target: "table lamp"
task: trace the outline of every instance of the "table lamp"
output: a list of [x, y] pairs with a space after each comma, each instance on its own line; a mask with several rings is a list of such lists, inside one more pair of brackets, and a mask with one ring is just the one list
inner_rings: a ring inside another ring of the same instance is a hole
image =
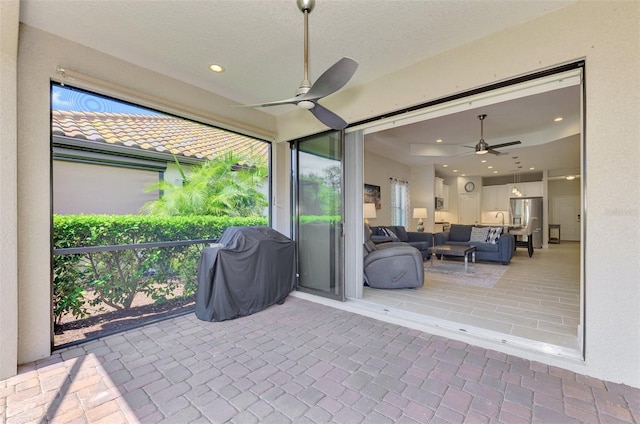
[[363, 209], [364, 222], [368, 225], [370, 225], [368, 218], [376, 219], [376, 211], [375, 204], [373, 203], [365, 203]]
[[414, 208], [413, 213], [413, 218], [418, 218], [418, 222], [417, 229], [415, 229], [419, 232], [424, 232], [424, 225], [423, 218], [427, 218], [428, 217], [427, 210], [426, 208]]

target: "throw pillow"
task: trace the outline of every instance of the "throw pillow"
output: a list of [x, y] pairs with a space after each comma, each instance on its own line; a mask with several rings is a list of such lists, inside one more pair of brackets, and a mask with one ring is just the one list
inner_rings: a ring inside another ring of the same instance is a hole
[[384, 232], [387, 237], [391, 237], [393, 240], [394, 241], [399, 241], [399, 239], [397, 235], [392, 231], [389, 229], [385, 227], [382, 227], [383, 232]]
[[386, 235], [383, 230], [383, 227], [377, 226], [375, 227], [370, 227], [372, 232], [371, 235], [384, 236]]
[[503, 231], [503, 227], [488, 227], [489, 229], [486, 241], [487, 243], [496, 244], [501, 235]]
[[485, 243], [487, 240], [490, 228], [491, 227], [473, 227], [471, 231], [471, 233], [469, 241], [471, 243], [475, 242], [476, 243]]

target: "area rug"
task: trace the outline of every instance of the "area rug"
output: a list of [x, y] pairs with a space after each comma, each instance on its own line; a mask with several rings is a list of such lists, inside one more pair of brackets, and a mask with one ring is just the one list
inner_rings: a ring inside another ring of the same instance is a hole
[[468, 271], [465, 271], [463, 262], [449, 261], [444, 261], [436, 260], [432, 267], [430, 260], [424, 263], [425, 277], [425, 281], [435, 280], [443, 282], [461, 285], [491, 288], [497, 283], [509, 267], [499, 264], [469, 263], [468, 267]]

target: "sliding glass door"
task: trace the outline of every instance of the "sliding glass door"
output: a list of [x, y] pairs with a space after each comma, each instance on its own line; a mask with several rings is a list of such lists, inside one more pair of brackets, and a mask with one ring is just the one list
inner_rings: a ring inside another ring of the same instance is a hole
[[341, 131], [334, 131], [294, 142], [292, 153], [294, 196], [294, 223], [293, 234], [296, 241], [298, 254], [298, 289], [304, 291], [344, 301], [343, 252], [343, 139]]

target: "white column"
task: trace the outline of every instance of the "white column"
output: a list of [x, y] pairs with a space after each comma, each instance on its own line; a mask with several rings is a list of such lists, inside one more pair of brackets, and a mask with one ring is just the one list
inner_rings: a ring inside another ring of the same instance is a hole
[[345, 203], [344, 207], [345, 257], [345, 291], [346, 297], [357, 298], [362, 298], [363, 290], [363, 233], [364, 229], [363, 212], [363, 195], [364, 173], [363, 163], [364, 137], [362, 130], [345, 134], [344, 175], [344, 195]]
[[1, 94], [0, 99], [0, 236], [2, 252], [0, 254], [0, 381], [17, 374], [18, 325], [17, 241], [17, 74], [17, 58], [19, 15], [19, 0], [2, 0], [0, 4], [0, 90]]
[[291, 174], [290, 147], [289, 143], [284, 142], [272, 143], [272, 227], [284, 235], [291, 236], [291, 206], [290, 202], [291, 196]]

